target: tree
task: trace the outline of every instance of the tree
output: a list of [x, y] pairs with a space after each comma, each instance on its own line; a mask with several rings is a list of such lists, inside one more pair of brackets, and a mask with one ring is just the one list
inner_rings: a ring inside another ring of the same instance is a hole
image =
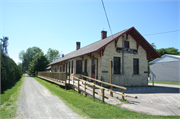
[[171, 48], [166, 48], [156, 49], [156, 50], [161, 56], [165, 54], [179, 55], [178, 49], [177, 49], [173, 47], [169, 47]]
[[44, 52], [42, 52], [35, 54], [33, 57], [32, 62], [31, 60], [28, 70], [30, 76], [31, 74], [35, 75], [33, 74], [38, 73], [38, 71], [45, 71], [46, 68], [49, 63], [48, 59], [46, 57], [43, 53]]
[[51, 63], [52, 62], [58, 58], [60, 57], [59, 51], [55, 49], [56, 50], [49, 48], [47, 54], [48, 59]]
[[155, 49], [156, 49], [156, 45], [153, 43], [151, 43], [151, 46]]
[[36, 47], [34, 47], [30, 48], [32, 47], [28, 48], [26, 52], [24, 50], [19, 53], [19, 59], [22, 60], [22, 71], [25, 72], [27, 71], [30, 63], [31, 62], [34, 55], [40, 52], [42, 52], [42, 50], [40, 48]]
[[19, 62], [18, 65], [17, 65], [21, 72], [22, 72], [22, 63]]

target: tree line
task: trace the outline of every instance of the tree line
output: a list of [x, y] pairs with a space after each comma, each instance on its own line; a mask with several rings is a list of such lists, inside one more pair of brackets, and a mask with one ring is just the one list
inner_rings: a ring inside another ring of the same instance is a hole
[[31, 47], [26, 50], [27, 51], [22, 50], [19, 54], [19, 59], [22, 60], [22, 63], [19, 63], [18, 66], [21, 70], [24, 73], [28, 73], [29, 75], [33, 75], [37, 73], [39, 72], [37, 71], [44, 71], [47, 67], [47, 65], [55, 60], [60, 57], [60, 54], [58, 50], [53, 49], [49, 48], [47, 52], [47, 54], [44, 54], [42, 50], [40, 48], [36, 47]]
[[161, 56], [165, 54], [178, 55], [180, 55], [180, 54], [179, 50], [173, 47], [165, 48], [163, 48], [157, 49], [155, 44], [153, 42], [151, 45]]

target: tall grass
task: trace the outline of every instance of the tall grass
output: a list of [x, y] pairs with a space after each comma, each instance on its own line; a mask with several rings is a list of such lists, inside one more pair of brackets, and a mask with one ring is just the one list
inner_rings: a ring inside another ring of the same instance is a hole
[[25, 75], [26, 74], [23, 74], [20, 80], [17, 82], [16, 83], [11, 89], [6, 89], [8, 90], [4, 91], [4, 93], [0, 95], [1, 99], [1, 113], [0, 118], [11, 118], [15, 117], [16, 113], [17, 106], [17, 102], [20, 91], [21, 88], [24, 81]]
[[177, 116], [158, 116], [145, 114], [132, 111], [115, 106], [107, 104], [105, 104], [98, 100], [96, 100], [90, 97], [86, 97], [80, 94], [79, 94], [73, 90], [67, 90], [63, 89], [59, 86], [55, 84], [49, 82], [36, 77], [33, 78], [43, 85], [53, 94], [57, 96], [62, 100], [75, 112], [88, 118], [132, 118], [130, 119], [139, 118], [180, 118]]

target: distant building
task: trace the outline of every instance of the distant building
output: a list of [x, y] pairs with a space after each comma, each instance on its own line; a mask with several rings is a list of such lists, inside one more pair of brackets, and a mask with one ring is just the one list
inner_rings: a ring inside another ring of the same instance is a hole
[[164, 82], [180, 82], [180, 56], [178, 55], [172, 55], [166, 54], [164, 55], [160, 58], [154, 60], [149, 63], [150, 67], [150, 74], [151, 80], [157, 81]]
[[[105, 82], [110, 82], [110, 60], [113, 60], [113, 65], [112, 69], [113, 69], [112, 83], [117, 85], [126, 86], [148, 86], [148, 59], [161, 57], [156, 51], [145, 39], [134, 27], [130, 28], [117, 33], [112, 36], [107, 37], [107, 31], [101, 31], [101, 40], [98, 41], [82, 48], [80, 46], [80, 42], [76, 42], [76, 50], [56, 60], [49, 64], [51, 67], [51, 72], [66, 72], [78, 77], [83, 73], [86, 73], [90, 77], [100, 80], [102, 76]], [[88, 34], [91, 35], [93, 34]]]

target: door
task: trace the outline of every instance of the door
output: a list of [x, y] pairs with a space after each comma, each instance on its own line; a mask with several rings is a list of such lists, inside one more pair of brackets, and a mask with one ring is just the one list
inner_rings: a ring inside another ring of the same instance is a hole
[[91, 72], [91, 77], [94, 78], [95, 78], [95, 59], [92, 59]]

